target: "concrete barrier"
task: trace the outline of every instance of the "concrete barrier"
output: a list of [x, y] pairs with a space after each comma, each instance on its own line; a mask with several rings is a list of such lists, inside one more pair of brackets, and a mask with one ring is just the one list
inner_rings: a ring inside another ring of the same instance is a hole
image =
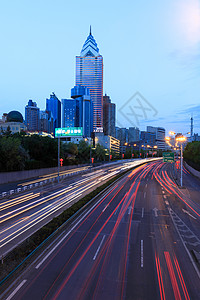
[[187, 170], [191, 172], [192, 174], [200, 179], [200, 172], [196, 170], [190, 166], [185, 162], [184, 163], [184, 164]]
[[[33, 178], [41, 176], [46, 175], [53, 173], [56, 173], [58, 170], [57, 166], [53, 168], [44, 168], [40, 169], [28, 170], [12, 172], [0, 172], [0, 184], [4, 184], [6, 183], [24, 180]], [[75, 165], [65, 166], [61, 167], [61, 171], [64, 171], [82, 167], [87, 166], [87, 164], [81, 164], [79, 165]]]

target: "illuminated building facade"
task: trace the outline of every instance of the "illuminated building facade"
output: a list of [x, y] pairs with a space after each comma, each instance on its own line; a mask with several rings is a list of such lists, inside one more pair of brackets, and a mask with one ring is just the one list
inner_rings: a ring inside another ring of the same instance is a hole
[[93, 131], [103, 131], [103, 57], [99, 54], [99, 50], [96, 42], [94, 38], [91, 33], [91, 27], [90, 29], [90, 33], [85, 42], [82, 49], [80, 56], [76, 56], [76, 85], [80, 85], [85, 86], [89, 89], [93, 107]]
[[71, 89], [71, 97], [74, 99], [62, 99], [63, 115], [63, 121], [62, 123], [63, 127], [82, 127], [83, 129], [83, 136], [86, 137], [91, 137], [92, 128], [93, 123], [92, 114], [92, 106], [90, 94], [90, 90], [86, 87], [78, 85]]

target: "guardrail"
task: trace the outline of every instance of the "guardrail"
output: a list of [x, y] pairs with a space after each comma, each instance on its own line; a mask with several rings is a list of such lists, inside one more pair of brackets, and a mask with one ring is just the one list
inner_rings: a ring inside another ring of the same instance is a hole
[[[51, 183], [57, 181], [57, 177], [52, 177], [54, 178], [51, 178], [39, 181], [33, 184], [26, 185], [20, 188], [12, 189], [11, 190], [0, 193], [0, 198], [5, 198], [15, 194], [18, 194], [24, 192], [24, 191], [43, 186]], [[65, 174], [60, 176], [59, 177], [60, 180], [63, 180], [68, 177], [74, 176], [79, 174], [83, 174], [88, 172], [92, 169], [89, 168], [84, 170], [83, 170]], [[156, 160], [161, 158], [146, 158], [144, 159], [138, 159], [133, 162], [140, 162], [151, 161]], [[108, 165], [109, 164], [105, 164], [100, 166], [94, 167], [93, 166], [92, 171], [98, 170], [98, 169], [107, 167]], [[111, 165], [119, 164], [119, 163], [123, 161], [112, 162], [114, 163], [110, 164]], [[131, 162], [132, 160], [128, 159], [130, 160], [124, 160], [124, 162]]]

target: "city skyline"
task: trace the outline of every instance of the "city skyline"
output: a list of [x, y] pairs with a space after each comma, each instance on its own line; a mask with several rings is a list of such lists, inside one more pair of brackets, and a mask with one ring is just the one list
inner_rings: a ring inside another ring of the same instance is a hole
[[[4, 34], [2, 42], [4, 46], [1, 50], [2, 63], [1, 82], [0, 111], [1, 115], [12, 110], [19, 110], [24, 116], [24, 106], [31, 98], [41, 109], [45, 109], [45, 99], [53, 90], [59, 99], [69, 98], [70, 88], [74, 86], [75, 70], [75, 57], [80, 50], [80, 45], [84, 43], [85, 37], [91, 24], [92, 30], [104, 57], [104, 90], [116, 104], [117, 120], [119, 126], [126, 127], [131, 127], [130, 122], [125, 122], [119, 113], [121, 106], [125, 103], [138, 91], [156, 109], [157, 113], [155, 117], [151, 115], [140, 119], [138, 125], [141, 131], [148, 125], [165, 127], [167, 131], [171, 129], [185, 133], [190, 130], [190, 118], [193, 113], [194, 121], [194, 133], [200, 132], [199, 110], [199, 75], [198, 71], [199, 61], [199, 47], [200, 9], [198, 1], [164, 1], [158, 5], [154, 0], [151, 4], [143, 2], [135, 4], [129, 1], [124, 5], [117, 3], [112, 12], [112, 0], [105, 11], [105, 1], [97, 11], [87, 3], [77, 13], [81, 21], [74, 23], [70, 12], [76, 11], [76, 4], [66, 4], [60, 0], [57, 5], [45, 1], [40, 6], [40, 10], [38, 14], [38, 1], [28, 6], [23, 5], [23, 1], [8, 7], [8, 3], [3, 4], [1, 20]], [[60, 16], [54, 20], [48, 17], [53, 14]], [[69, 12], [68, 18], [64, 18], [66, 10]], [[85, 15], [84, 21], [80, 16]]]

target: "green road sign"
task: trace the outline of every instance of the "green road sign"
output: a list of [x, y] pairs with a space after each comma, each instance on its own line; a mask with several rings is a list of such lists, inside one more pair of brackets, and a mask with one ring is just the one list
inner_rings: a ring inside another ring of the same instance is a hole
[[163, 162], [174, 162], [174, 153], [170, 152], [163, 152]]
[[68, 127], [66, 128], [55, 128], [55, 137], [81, 137], [83, 134], [83, 128], [81, 127]]

